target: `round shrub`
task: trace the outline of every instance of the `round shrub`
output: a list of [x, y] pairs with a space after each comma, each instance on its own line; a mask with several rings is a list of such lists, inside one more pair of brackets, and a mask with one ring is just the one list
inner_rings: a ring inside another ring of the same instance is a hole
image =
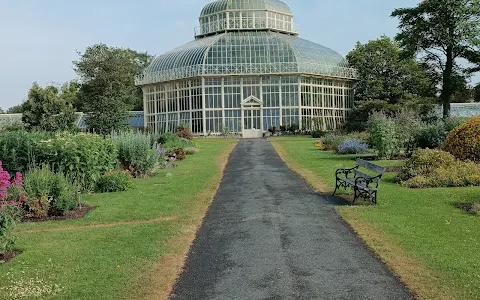
[[114, 171], [112, 172], [108, 172], [103, 175], [97, 182], [95, 191], [98, 193], [104, 193], [119, 192], [128, 190], [132, 185], [132, 178], [129, 172], [125, 171]]
[[431, 174], [435, 169], [442, 167], [448, 167], [454, 165], [456, 162], [456, 158], [449, 153], [441, 150], [421, 149], [413, 152], [411, 157], [406, 161], [401, 173], [398, 176], [397, 181], [405, 181], [418, 176], [427, 176]]
[[466, 123], [458, 127], [450, 132], [446, 139], [444, 146], [444, 150], [449, 152], [457, 158], [461, 160], [470, 160], [480, 164], [480, 116], [475, 116]]

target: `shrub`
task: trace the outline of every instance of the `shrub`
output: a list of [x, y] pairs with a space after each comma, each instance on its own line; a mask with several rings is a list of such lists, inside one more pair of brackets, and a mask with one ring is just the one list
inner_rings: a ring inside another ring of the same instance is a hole
[[480, 161], [480, 116], [475, 116], [466, 123], [458, 127], [450, 132], [446, 139], [444, 146], [444, 150], [449, 152], [457, 158], [461, 160], [470, 160], [479, 163]]
[[324, 137], [327, 133], [323, 131], [317, 130], [315, 130], [311, 132], [311, 133], [312, 138], [316, 138], [315, 139]]
[[359, 154], [364, 153], [368, 150], [368, 145], [363, 143], [359, 140], [358, 139], [355, 139], [351, 140], [346, 140], [338, 147], [337, 152], [339, 154]]
[[23, 173], [28, 170], [31, 165], [41, 162], [44, 158], [39, 156], [38, 148], [41, 141], [50, 139], [53, 135], [48, 133], [38, 132], [34, 132], [30, 133], [25, 131], [19, 130], [21, 131], [4, 132], [0, 133], [0, 159], [3, 163], [5, 169], [12, 173], [19, 172]]
[[68, 177], [78, 182], [84, 190], [89, 190], [93, 188], [95, 182], [103, 173], [114, 169], [117, 162], [117, 155], [116, 148], [113, 142], [100, 136], [92, 134], [50, 134], [46, 133], [17, 131], [18, 132], [10, 132], [0, 133], [0, 159], [5, 160], [5, 164], [10, 172], [25, 172], [36, 165], [47, 164], [57, 172], [62, 172]]
[[181, 140], [181, 138], [175, 134], [170, 132], [167, 132], [156, 137], [156, 143], [161, 144], [165, 144], [169, 142], [176, 142]]
[[380, 158], [389, 158], [396, 155], [400, 155], [401, 146], [402, 142], [398, 139], [398, 132], [396, 123], [393, 119], [388, 117], [382, 113], [375, 113], [370, 117], [369, 124], [369, 132], [371, 136], [371, 143], [373, 148], [376, 149]]
[[414, 151], [412, 155], [405, 163], [405, 164], [397, 178], [398, 181], [405, 181], [418, 176], [422, 177], [427, 177], [436, 169], [442, 166], [448, 167], [455, 164], [456, 160], [454, 156], [447, 152], [440, 150], [423, 149]]
[[23, 186], [23, 181], [21, 173], [17, 173], [14, 179], [12, 181], [8, 172], [5, 171], [2, 166], [2, 162], [0, 160], [0, 254], [8, 252], [13, 249], [15, 241], [15, 237], [13, 233], [15, 226], [21, 215], [23, 203], [25, 202], [25, 192]]
[[470, 162], [456, 161], [453, 165], [443, 166], [432, 170], [430, 174], [426, 175], [419, 175], [401, 183], [405, 186], [412, 188], [448, 187], [455, 187], [476, 186], [480, 186], [480, 165]]
[[189, 130], [191, 129], [185, 129], [181, 131], [177, 131], [176, 134], [178, 137], [183, 138], [189, 140], [193, 140], [193, 136], [191, 131]]
[[149, 175], [153, 172], [160, 157], [159, 152], [151, 148], [151, 138], [150, 134], [129, 132], [121, 132], [123, 133], [112, 134], [112, 140], [116, 143], [118, 150], [118, 158], [124, 169], [129, 171], [133, 177], [141, 177]]
[[132, 185], [132, 179], [130, 173], [126, 171], [115, 171], [111, 172], [106, 172], [97, 182], [95, 192], [100, 193], [120, 192], [128, 190]]
[[25, 187], [28, 197], [26, 202], [25, 209], [28, 215], [33, 217], [56, 216], [66, 215], [70, 211], [78, 207], [80, 198], [78, 192], [79, 188], [66, 179], [66, 177], [61, 173], [55, 173], [47, 166], [45, 165], [39, 168], [35, 168], [26, 173], [25, 178]]
[[83, 190], [89, 191], [94, 189], [96, 181], [101, 177], [103, 173], [113, 170], [117, 164], [117, 150], [114, 143], [110, 140], [98, 135], [81, 133], [83, 134], [58, 134], [52, 139], [41, 142], [39, 152], [42, 159], [37, 163], [48, 164], [55, 173], [63, 173], [68, 178], [81, 186]]
[[323, 149], [328, 151], [332, 150], [336, 151], [341, 144], [349, 137], [341, 135], [336, 135], [332, 133], [329, 133], [323, 137]]
[[186, 157], [186, 153], [182, 148], [178, 148], [178, 149], [171, 150], [168, 155], [170, 157], [174, 157], [175, 159], [180, 161], [185, 159]]
[[447, 135], [447, 131], [445, 129], [445, 125], [442, 121], [438, 121], [438, 122], [420, 127], [418, 129], [414, 137], [414, 142], [410, 145], [409, 150], [414, 150], [419, 148], [424, 149], [428, 148], [431, 149], [436, 149], [441, 148]]

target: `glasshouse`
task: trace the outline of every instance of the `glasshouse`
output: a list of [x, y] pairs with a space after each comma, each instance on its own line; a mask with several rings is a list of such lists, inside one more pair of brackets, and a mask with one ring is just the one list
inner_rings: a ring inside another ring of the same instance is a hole
[[292, 11], [287, 4], [278, 0], [218, 0], [204, 6], [199, 19], [200, 25], [195, 31], [195, 40], [157, 57], [141, 76], [136, 79], [136, 84], [142, 87], [144, 95], [145, 126], [158, 132], [174, 131], [180, 123], [189, 124], [196, 135], [218, 134], [226, 131], [239, 133], [245, 137], [261, 137], [269, 128], [282, 126], [303, 129], [333, 130], [344, 120], [349, 110], [353, 105], [353, 91], [357, 72], [348, 66], [346, 60], [337, 52], [299, 37], [299, 31], [294, 22]]

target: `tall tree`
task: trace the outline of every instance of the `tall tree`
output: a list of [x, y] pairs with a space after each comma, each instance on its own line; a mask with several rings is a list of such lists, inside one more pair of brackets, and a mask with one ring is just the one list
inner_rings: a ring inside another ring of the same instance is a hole
[[70, 103], [64, 100], [59, 90], [56, 86], [49, 86], [42, 88], [38, 83], [34, 83], [28, 94], [28, 99], [23, 105], [23, 115], [22, 119], [27, 129], [34, 130], [59, 131], [68, 130], [74, 127], [75, 116], [72, 103]]
[[0, 114], [4, 114], [5, 113], [3, 109], [0, 107]]
[[146, 67], [151, 63], [153, 57], [146, 53], [140, 53], [130, 49], [116, 48], [102, 44], [98, 44], [87, 48], [83, 54], [79, 52], [80, 58], [78, 61], [74, 61], [75, 69], [80, 78], [80, 88], [77, 101], [77, 106], [79, 110], [87, 113], [86, 122], [90, 130], [106, 133], [119, 128], [127, 117], [127, 111], [132, 109], [137, 110], [143, 110], [143, 98], [142, 91], [139, 87], [135, 86], [134, 80], [135, 76], [141, 74]]
[[412, 57], [404, 58], [400, 46], [387, 36], [383, 36], [376, 40], [372, 40], [365, 44], [357, 43], [356, 48], [347, 55], [347, 59], [350, 65], [357, 69], [359, 73], [359, 81], [356, 88], [356, 101], [384, 100], [391, 104], [396, 104], [401, 102], [405, 99], [407, 95], [416, 95], [422, 97], [435, 97], [436, 87], [435, 79], [430, 76], [429, 71], [417, 62]]
[[400, 21], [400, 32], [396, 37], [408, 55], [422, 55], [426, 61], [434, 63], [442, 73], [442, 90], [441, 97], [443, 104], [443, 116], [450, 116], [450, 104], [454, 91], [453, 75], [456, 68], [463, 70], [457, 62], [460, 57], [474, 63], [480, 63], [479, 47], [480, 43], [480, 0], [423, 0], [415, 8], [402, 8], [394, 11], [391, 17], [398, 17]]

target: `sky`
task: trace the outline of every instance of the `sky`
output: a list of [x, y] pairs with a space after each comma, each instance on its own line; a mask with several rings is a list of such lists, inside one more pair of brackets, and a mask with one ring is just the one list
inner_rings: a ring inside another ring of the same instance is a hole
[[[128, 48], [157, 55], [161, 54], [193, 39], [194, 26], [198, 26], [198, 18], [202, 7], [211, 0], [86, 0], [79, 1], [68, 0], [0, 0], [0, 107], [5, 109], [25, 101], [29, 89], [34, 81], [42, 85], [65, 82], [76, 78], [72, 62], [78, 58], [78, 52], [83, 52], [86, 47], [102, 42], [110, 46]], [[420, 0], [284, 0], [291, 8], [295, 16], [295, 21], [300, 27], [300, 37], [304, 38], [333, 49], [344, 55], [353, 49], [357, 41], [364, 43], [377, 38], [384, 34], [393, 37], [397, 32], [398, 21], [389, 16], [395, 8], [415, 6]]]

